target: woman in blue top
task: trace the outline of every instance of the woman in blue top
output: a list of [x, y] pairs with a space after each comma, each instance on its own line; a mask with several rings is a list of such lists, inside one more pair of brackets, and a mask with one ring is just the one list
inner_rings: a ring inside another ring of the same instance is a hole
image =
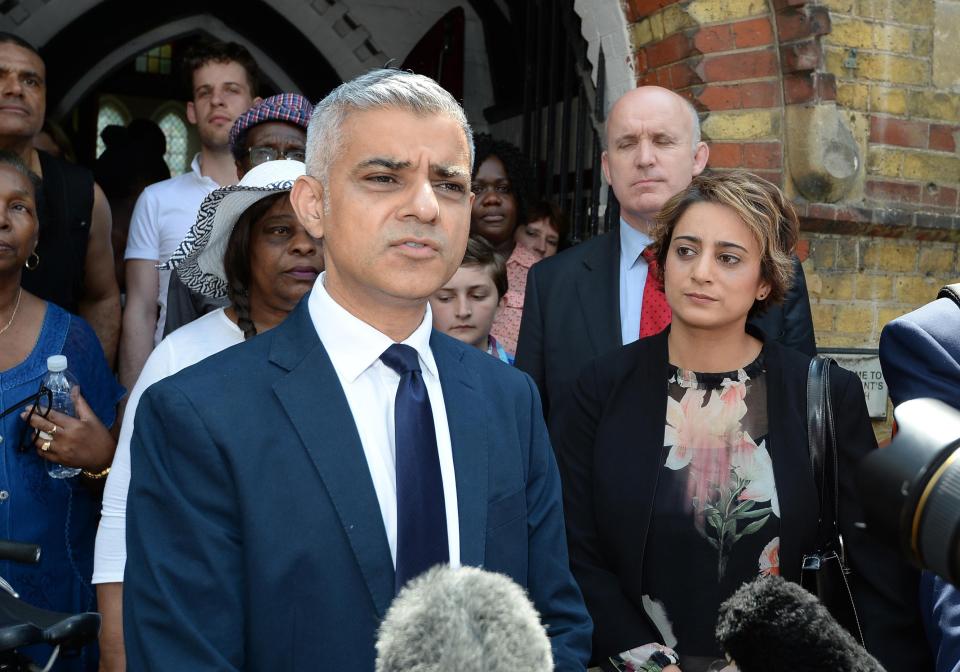
[[[63, 354], [85, 395], [75, 397], [78, 419], [51, 412], [47, 418], [35, 414], [26, 427], [27, 414], [18, 409], [0, 418], [0, 538], [37, 544], [42, 548], [41, 562], [32, 566], [0, 561], [0, 573], [26, 602], [42, 608], [71, 613], [95, 609], [94, 592], [90, 585], [93, 550], [99, 506], [99, 489], [96, 482], [110, 464], [115, 444], [107, 428], [114, 423], [116, 404], [124, 392], [113, 377], [93, 330], [81, 319], [22, 290], [20, 283], [23, 266], [33, 267], [40, 261], [36, 253], [38, 226], [35, 196], [39, 180], [16, 155], [0, 150], [0, 409], [6, 410], [35, 394], [47, 372], [47, 357]], [[96, 647], [87, 647], [78, 657], [60, 660], [54, 670], [97, 670]], [[80, 477], [56, 480], [47, 475], [44, 459], [84, 469]], [[39, 661], [50, 652], [49, 646], [26, 652]]]

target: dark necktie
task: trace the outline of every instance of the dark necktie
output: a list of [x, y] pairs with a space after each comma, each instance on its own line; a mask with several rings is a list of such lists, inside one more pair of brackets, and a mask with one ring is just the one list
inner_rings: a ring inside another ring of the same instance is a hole
[[400, 376], [395, 405], [396, 483], [397, 495], [397, 537], [395, 587], [398, 592], [411, 579], [437, 564], [449, 562], [449, 555], [445, 503], [432, 410], [419, 363], [417, 352], [413, 347], [402, 344], [392, 344], [379, 358]]
[[642, 338], [660, 333], [672, 321], [672, 311], [666, 299], [662, 283], [657, 279], [656, 274], [658, 263], [652, 249], [648, 247], [640, 254], [648, 264], [648, 271], [642, 298], [639, 338]]

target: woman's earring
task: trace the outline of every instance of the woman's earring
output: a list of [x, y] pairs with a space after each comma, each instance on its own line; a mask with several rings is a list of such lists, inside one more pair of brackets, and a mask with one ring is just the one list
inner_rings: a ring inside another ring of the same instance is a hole
[[28, 270], [35, 270], [38, 266], [40, 262], [40, 258], [38, 254], [34, 251], [28, 258], [24, 266]]

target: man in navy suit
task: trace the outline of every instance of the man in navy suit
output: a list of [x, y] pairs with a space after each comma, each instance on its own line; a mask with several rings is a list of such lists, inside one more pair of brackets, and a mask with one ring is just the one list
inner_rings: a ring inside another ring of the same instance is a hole
[[[880, 342], [880, 358], [883, 372], [894, 406], [911, 399], [931, 397], [960, 409], [960, 283], [943, 288], [938, 299], [889, 323], [882, 331]], [[928, 636], [936, 659], [936, 672], [960, 672], [960, 590], [941, 578], [929, 572], [924, 572], [921, 579], [920, 594], [921, 609]]]
[[591, 624], [568, 566], [558, 474], [533, 381], [490, 356], [432, 330], [428, 299], [459, 267], [468, 238], [471, 204], [472, 133], [460, 106], [428, 77], [379, 69], [340, 86], [317, 106], [308, 131], [307, 172], [290, 194], [298, 218], [313, 236], [323, 238], [326, 271], [283, 325], [153, 385], [141, 398], [133, 441], [124, 608], [127, 659], [134, 670], [373, 670], [376, 629], [403, 582], [434, 562], [480, 566], [509, 576], [526, 588], [549, 631], [557, 670], [583, 670], [589, 657]]

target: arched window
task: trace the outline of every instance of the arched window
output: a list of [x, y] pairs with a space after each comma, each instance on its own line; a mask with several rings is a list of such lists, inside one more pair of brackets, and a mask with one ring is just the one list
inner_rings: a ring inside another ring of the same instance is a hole
[[106, 146], [101, 136], [102, 131], [108, 126], [113, 125], [119, 125], [125, 127], [130, 122], [129, 115], [119, 102], [108, 98], [101, 98], [99, 106], [97, 122], [97, 137], [96, 156], [99, 157], [106, 148]]
[[180, 113], [171, 109], [162, 113], [157, 122], [166, 137], [166, 151], [164, 159], [168, 166], [172, 176], [180, 175], [190, 168], [187, 154], [188, 138], [188, 131], [186, 123]]

